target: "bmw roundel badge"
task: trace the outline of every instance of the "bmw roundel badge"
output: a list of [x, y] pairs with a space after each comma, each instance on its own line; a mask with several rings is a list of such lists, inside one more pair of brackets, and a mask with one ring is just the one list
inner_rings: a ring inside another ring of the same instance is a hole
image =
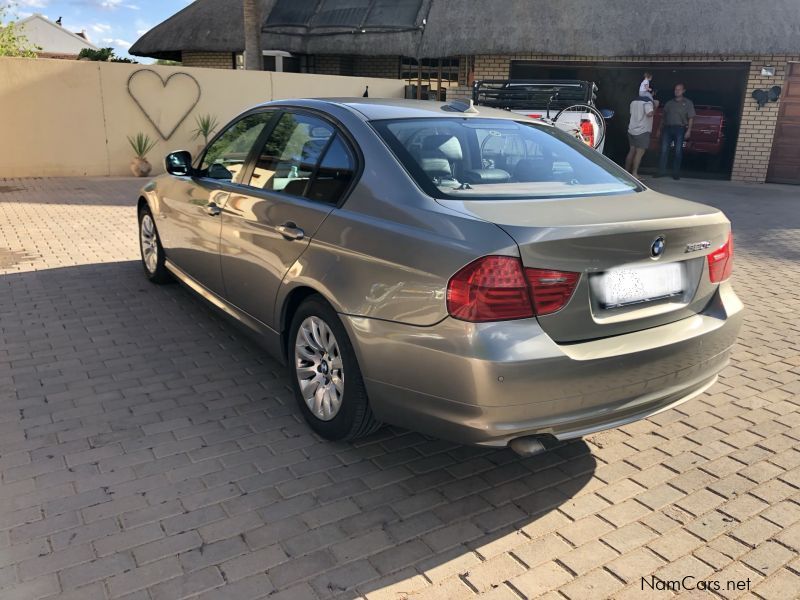
[[665, 248], [665, 238], [663, 235], [657, 237], [652, 243], [650, 247], [650, 255], [653, 260], [657, 259], [661, 257], [664, 252]]

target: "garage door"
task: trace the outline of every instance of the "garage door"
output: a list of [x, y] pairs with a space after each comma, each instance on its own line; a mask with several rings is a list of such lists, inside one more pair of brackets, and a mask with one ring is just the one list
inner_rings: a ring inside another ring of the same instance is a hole
[[769, 182], [800, 184], [800, 63], [790, 63], [787, 79], [783, 88], [768, 175]]

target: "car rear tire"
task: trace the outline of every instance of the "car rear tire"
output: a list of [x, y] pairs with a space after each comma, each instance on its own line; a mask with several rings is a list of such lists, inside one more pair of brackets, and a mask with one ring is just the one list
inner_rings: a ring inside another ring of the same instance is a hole
[[320, 296], [311, 296], [302, 303], [293, 317], [289, 331], [287, 359], [289, 366], [291, 382], [300, 410], [310, 427], [321, 436], [329, 440], [353, 440], [366, 436], [380, 428], [381, 424], [376, 420], [371, 410], [359, 366], [351, 343], [344, 327], [335, 311]]
[[174, 280], [165, 265], [165, 254], [155, 225], [155, 221], [149, 207], [145, 205], [138, 212], [139, 230], [139, 241], [142, 263], [146, 277], [155, 284], [165, 284]]

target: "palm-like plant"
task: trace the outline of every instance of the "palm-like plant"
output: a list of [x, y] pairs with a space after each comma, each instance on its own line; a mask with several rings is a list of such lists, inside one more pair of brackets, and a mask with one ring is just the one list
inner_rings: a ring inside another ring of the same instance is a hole
[[217, 128], [218, 124], [217, 118], [210, 114], [198, 115], [195, 120], [197, 126], [192, 133], [194, 134], [192, 139], [197, 139], [202, 136], [204, 140], [204, 144], [207, 145], [210, 137]]
[[127, 138], [135, 154], [135, 157], [146, 161], [146, 155], [156, 146], [157, 141], [152, 139], [146, 134], [141, 132], [132, 137], [128, 136]]

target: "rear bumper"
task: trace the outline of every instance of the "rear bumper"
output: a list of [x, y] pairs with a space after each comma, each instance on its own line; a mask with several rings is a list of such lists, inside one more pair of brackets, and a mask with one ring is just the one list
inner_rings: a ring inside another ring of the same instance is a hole
[[718, 143], [708, 142], [690, 142], [685, 143], [684, 152], [688, 153], [718, 155], [722, 149], [722, 145]]
[[678, 405], [708, 388], [726, 365], [740, 327], [743, 307], [728, 283], [724, 283], [703, 313], [652, 329], [587, 342], [559, 345], [543, 332], [535, 319], [473, 325], [449, 318], [432, 327], [414, 327], [385, 321], [343, 316], [343, 320], [353, 341], [375, 415], [383, 421], [462, 443], [503, 446], [518, 436], [547, 434], [563, 440], [627, 423]]
[[[723, 148], [723, 144], [714, 142], [696, 142], [691, 140], [689, 140], [684, 142], [683, 147], [684, 154], [701, 154], [716, 155], [720, 154]], [[661, 144], [660, 137], [653, 136], [651, 139], [649, 150], [659, 152]]]

